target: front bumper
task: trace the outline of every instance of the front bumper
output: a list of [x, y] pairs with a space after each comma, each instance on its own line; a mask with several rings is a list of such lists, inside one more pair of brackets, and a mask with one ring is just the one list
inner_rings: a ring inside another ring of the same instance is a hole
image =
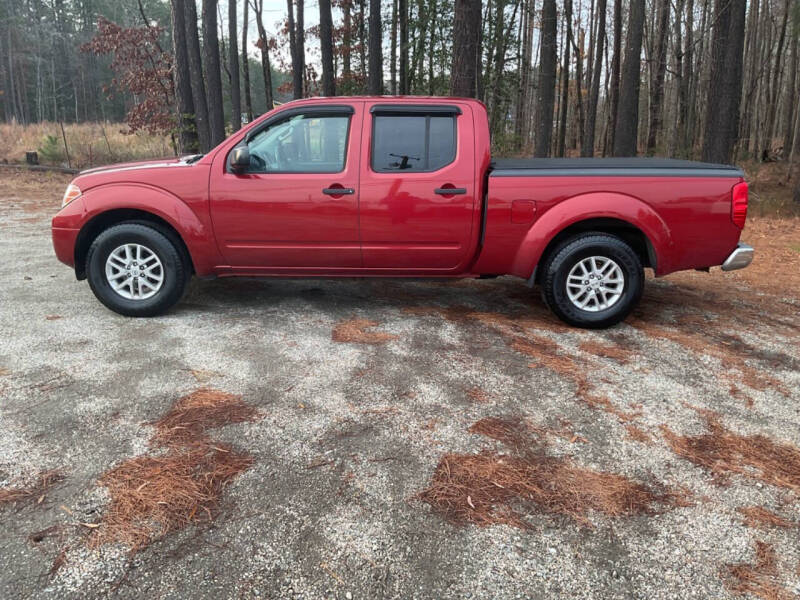
[[75, 266], [74, 252], [76, 240], [80, 230], [79, 229], [52, 227], [52, 238], [55, 254], [59, 261], [71, 267]]
[[748, 244], [738, 243], [737, 247], [728, 257], [721, 266], [722, 271], [730, 271], [745, 268], [751, 263], [754, 255], [754, 248]]

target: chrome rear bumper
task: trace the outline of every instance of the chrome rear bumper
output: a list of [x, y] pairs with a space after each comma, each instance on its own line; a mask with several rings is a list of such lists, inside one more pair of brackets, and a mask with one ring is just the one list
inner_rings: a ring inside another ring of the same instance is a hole
[[752, 261], [754, 253], [753, 247], [747, 244], [739, 243], [736, 248], [728, 257], [721, 266], [723, 271], [728, 271], [740, 269], [747, 267]]

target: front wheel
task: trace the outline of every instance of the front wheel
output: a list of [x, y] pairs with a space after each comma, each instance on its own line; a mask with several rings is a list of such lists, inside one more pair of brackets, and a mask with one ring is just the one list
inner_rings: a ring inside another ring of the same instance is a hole
[[544, 261], [541, 281], [543, 299], [550, 309], [561, 319], [571, 325], [584, 328], [607, 328], [622, 321], [638, 303], [643, 292], [644, 276], [641, 260], [635, 251], [622, 239], [609, 234], [588, 232], [568, 239], [555, 249]]
[[122, 223], [103, 231], [92, 243], [87, 256], [87, 276], [90, 287], [100, 302], [113, 311], [126, 316], [141, 317], [155, 316], [166, 311], [181, 299], [192, 273], [175, 242], [156, 228], [139, 223]]

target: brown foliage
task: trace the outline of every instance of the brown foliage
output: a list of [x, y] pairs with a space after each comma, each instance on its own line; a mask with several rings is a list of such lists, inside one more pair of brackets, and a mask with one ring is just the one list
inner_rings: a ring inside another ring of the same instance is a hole
[[132, 95], [138, 100], [133, 103], [126, 116], [126, 121], [132, 133], [143, 128], [152, 135], [172, 131], [176, 125], [173, 110], [175, 94], [171, 71], [173, 59], [172, 55], [161, 50], [158, 40], [163, 28], [154, 26], [124, 28], [101, 16], [97, 23], [97, 34], [88, 42], [81, 46], [81, 51], [103, 56], [109, 54], [114, 55], [110, 66], [116, 75], [110, 86], [104, 86], [104, 91], [111, 97], [113, 88]]
[[625, 429], [628, 437], [632, 440], [647, 444], [651, 444], [653, 440], [649, 433], [642, 429], [632, 424], [629, 423], [625, 425]]
[[0, 505], [30, 501], [40, 501], [51, 487], [64, 480], [63, 476], [59, 471], [53, 470], [49, 470], [40, 473], [36, 478], [36, 481], [30, 485], [24, 486], [8, 487], [0, 488]]
[[234, 423], [251, 422], [257, 419], [258, 410], [245, 403], [240, 397], [217, 390], [202, 388], [179, 399], [167, 413], [154, 423], [156, 431], [151, 440], [152, 444], [158, 446], [184, 446], [205, 440], [205, 431]]
[[[593, 393], [593, 387], [587, 375], [594, 364], [589, 360], [562, 352], [558, 343], [546, 337], [532, 333], [529, 329], [543, 325], [540, 319], [523, 317], [515, 318], [498, 313], [475, 311], [464, 306], [446, 307], [410, 307], [405, 309], [406, 313], [420, 316], [437, 315], [453, 322], [466, 322], [473, 320], [492, 328], [500, 334], [514, 351], [534, 359], [528, 366], [532, 368], [546, 368], [574, 382], [577, 387], [577, 397], [593, 408], [604, 410], [624, 422], [635, 419], [639, 412], [627, 412], [620, 409], [607, 398]], [[548, 329], [555, 331], [565, 330], [564, 326], [559, 326], [547, 323]], [[617, 352], [604, 346], [606, 354], [621, 356], [622, 350]]]
[[336, 342], [345, 343], [380, 344], [396, 338], [398, 336], [384, 332], [367, 330], [380, 326], [378, 322], [366, 319], [352, 318], [340, 322], [336, 324], [332, 332], [332, 340]]
[[737, 509], [743, 516], [743, 522], [745, 526], [753, 528], [767, 528], [774, 527], [787, 529], [796, 527], [799, 525], [763, 507], [757, 506], [749, 506], [747, 507], [741, 507]]
[[254, 420], [258, 412], [237, 397], [217, 390], [202, 389], [179, 399], [166, 415], [155, 422], [156, 432], [150, 441], [151, 447], [167, 449], [163, 454], [141, 456], [127, 460], [104, 474], [98, 481], [110, 491], [111, 503], [90, 543], [94, 547], [110, 542], [121, 542], [136, 551], [169, 533], [193, 523], [212, 520], [219, 513], [219, 500], [226, 486], [240, 473], [248, 469], [253, 463], [252, 457], [225, 444], [215, 442], [206, 435], [207, 430], [231, 424]]
[[788, 393], [784, 385], [776, 378], [747, 364], [745, 360], [749, 358], [747, 347], [738, 336], [728, 333], [729, 328], [733, 328], [734, 324], [730, 323], [721, 325], [703, 322], [682, 322], [683, 330], [664, 326], [648, 320], [632, 318], [629, 323], [649, 336], [674, 342], [693, 352], [710, 356], [719, 360], [726, 372], [726, 377], [735, 378], [733, 371], [738, 372], [737, 380], [751, 388], [762, 391], [772, 387], [787, 395]]
[[594, 341], [584, 341], [579, 346], [580, 350], [594, 356], [611, 359], [623, 364], [628, 363], [632, 354], [631, 350], [615, 344], [609, 345]]
[[230, 446], [223, 444], [212, 446], [204, 441], [191, 446], [173, 449], [164, 456], [142, 456], [128, 460], [103, 475], [99, 480], [100, 484], [107, 487], [112, 498], [111, 504], [91, 545], [96, 547], [110, 541], [120, 541], [136, 551], [172, 531], [180, 529], [194, 522], [213, 519], [218, 511], [219, 498], [226, 485], [237, 475], [250, 467], [253, 461], [250, 456], [234, 451]]
[[706, 421], [708, 433], [695, 436], [681, 436], [671, 431], [666, 425], [662, 425], [662, 430], [669, 445], [675, 453], [710, 471], [719, 482], [723, 482], [732, 474], [738, 474], [780, 487], [800, 492], [800, 450], [796, 446], [775, 442], [763, 435], [744, 436], [728, 430], [721, 424], [717, 415], [710, 411], [702, 411]]
[[751, 594], [765, 600], [791, 600], [793, 595], [777, 582], [778, 576], [777, 561], [774, 549], [771, 545], [761, 541], [756, 541], [756, 560], [755, 564], [742, 563], [725, 565], [723, 573], [725, 587], [732, 592], [739, 594]]
[[489, 397], [486, 391], [479, 387], [475, 386], [467, 390], [467, 396], [473, 401], [479, 404], [485, 404], [489, 402]]
[[429, 487], [418, 494], [417, 498], [429, 504], [435, 512], [454, 523], [463, 524], [470, 523], [481, 526], [506, 524], [527, 529], [531, 526], [524, 514], [536, 511], [568, 517], [581, 525], [591, 526], [589, 516], [593, 511], [609, 517], [627, 516], [652, 513], [656, 503], [674, 504], [672, 495], [655, 493], [643, 484], [615, 473], [596, 471], [575, 465], [569, 458], [546, 456], [540, 438], [542, 429], [529, 426], [516, 419], [487, 418], [475, 423], [469, 430], [497, 440], [508, 448], [508, 454], [485, 450], [477, 454], [447, 454], [439, 462]]

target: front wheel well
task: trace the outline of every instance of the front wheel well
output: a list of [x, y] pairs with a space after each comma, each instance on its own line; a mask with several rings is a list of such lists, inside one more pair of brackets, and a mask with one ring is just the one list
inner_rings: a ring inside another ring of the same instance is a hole
[[74, 256], [76, 277], [81, 280], [86, 278], [86, 260], [90, 246], [100, 233], [112, 226], [127, 222], [132, 222], [146, 224], [158, 230], [170, 239], [179, 249], [187, 264], [194, 271], [193, 264], [188, 248], [177, 230], [168, 222], [162, 218], [150, 212], [134, 209], [115, 209], [97, 215], [84, 225], [78, 235], [75, 246]]
[[[577, 222], [567, 227], [555, 235], [546, 246], [539, 261], [539, 265], [543, 265], [549, 254], [566, 240], [578, 234], [591, 231], [614, 235], [624, 240], [636, 252], [644, 267], [656, 268], [657, 259], [653, 245], [645, 233], [629, 222], [613, 218], [593, 218]], [[539, 284], [541, 280], [542, 270], [537, 268], [535, 274], [535, 283]]]

